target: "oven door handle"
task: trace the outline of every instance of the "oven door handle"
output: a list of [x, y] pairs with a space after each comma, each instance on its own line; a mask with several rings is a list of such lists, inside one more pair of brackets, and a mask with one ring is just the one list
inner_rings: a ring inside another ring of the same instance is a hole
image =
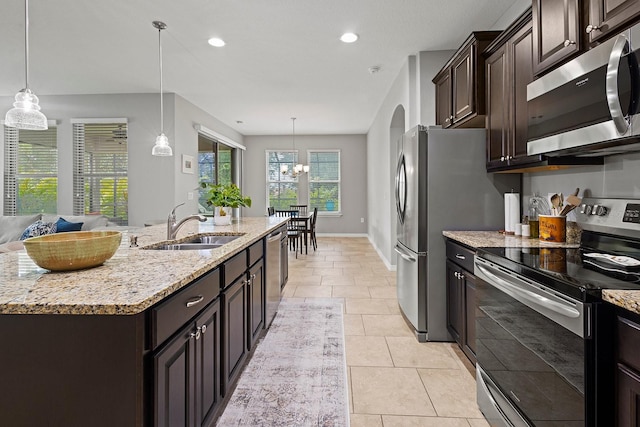
[[509, 277], [512, 282], [506, 281], [488, 269], [492, 267], [482, 265], [476, 262], [476, 267], [486, 276], [492, 280], [488, 283], [493, 286], [522, 302], [526, 301], [532, 304], [543, 307], [556, 313], [569, 318], [578, 318], [582, 314], [576, 308], [568, 303], [559, 302], [525, 289], [517, 283], [522, 281], [514, 276]]

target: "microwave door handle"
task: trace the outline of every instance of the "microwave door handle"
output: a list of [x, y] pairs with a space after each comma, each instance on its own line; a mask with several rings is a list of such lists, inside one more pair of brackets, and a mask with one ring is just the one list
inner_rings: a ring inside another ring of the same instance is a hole
[[622, 109], [619, 98], [618, 85], [618, 80], [619, 68], [622, 56], [625, 52], [625, 48], [629, 46], [628, 41], [625, 35], [621, 34], [617, 38], [614, 43], [610, 56], [607, 68], [606, 81], [606, 93], [608, 106], [612, 119], [619, 134], [624, 135], [628, 130], [630, 125], [629, 121], [625, 118]]

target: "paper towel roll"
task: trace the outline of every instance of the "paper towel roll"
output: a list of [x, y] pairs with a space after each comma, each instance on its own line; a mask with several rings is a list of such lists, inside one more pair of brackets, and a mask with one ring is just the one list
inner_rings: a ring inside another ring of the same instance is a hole
[[520, 197], [519, 193], [505, 193], [505, 231], [510, 234], [513, 234], [515, 231], [515, 227], [516, 223], [520, 222]]

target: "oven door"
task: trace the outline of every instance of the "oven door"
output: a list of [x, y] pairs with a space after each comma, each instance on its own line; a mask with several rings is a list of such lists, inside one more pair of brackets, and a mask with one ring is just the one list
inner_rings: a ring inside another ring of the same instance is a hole
[[[484, 415], [496, 425], [514, 425], [585, 426], [585, 346], [584, 333], [585, 317], [588, 313], [588, 305], [558, 294], [552, 290], [479, 257], [475, 258], [475, 274], [479, 279], [476, 294], [476, 318], [478, 385], [478, 403]], [[499, 423], [495, 418], [503, 418]]]

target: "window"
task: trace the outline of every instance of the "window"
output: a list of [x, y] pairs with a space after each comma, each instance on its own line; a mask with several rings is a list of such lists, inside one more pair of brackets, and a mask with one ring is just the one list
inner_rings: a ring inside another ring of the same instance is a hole
[[[267, 171], [267, 206], [271, 206], [277, 209], [288, 209], [291, 204], [298, 204], [298, 178], [291, 175], [293, 168], [297, 162], [297, 152], [291, 151], [266, 151]], [[288, 173], [282, 175], [281, 170], [282, 165], [287, 165], [288, 169]]]
[[[235, 149], [215, 140], [200, 134], [198, 136], [198, 166], [199, 182], [203, 182], [219, 184], [228, 184], [233, 182], [234, 171]], [[200, 189], [199, 198], [199, 212], [202, 214], [213, 214], [213, 207], [207, 206], [206, 199], [206, 193], [204, 189]]]
[[5, 126], [4, 130], [5, 150], [4, 163], [4, 215], [21, 215], [41, 213], [57, 213], [57, 128], [50, 126], [48, 130], [43, 131], [21, 130]]
[[74, 215], [97, 214], [105, 215], [112, 222], [122, 225], [128, 225], [128, 159], [127, 124], [126, 119], [95, 119], [79, 120], [73, 119], [73, 164], [74, 198], [73, 207]]
[[319, 212], [332, 212], [339, 213], [341, 209], [340, 154], [340, 150], [317, 150], [315, 151], [309, 151], [309, 208], [313, 210], [316, 206]]

